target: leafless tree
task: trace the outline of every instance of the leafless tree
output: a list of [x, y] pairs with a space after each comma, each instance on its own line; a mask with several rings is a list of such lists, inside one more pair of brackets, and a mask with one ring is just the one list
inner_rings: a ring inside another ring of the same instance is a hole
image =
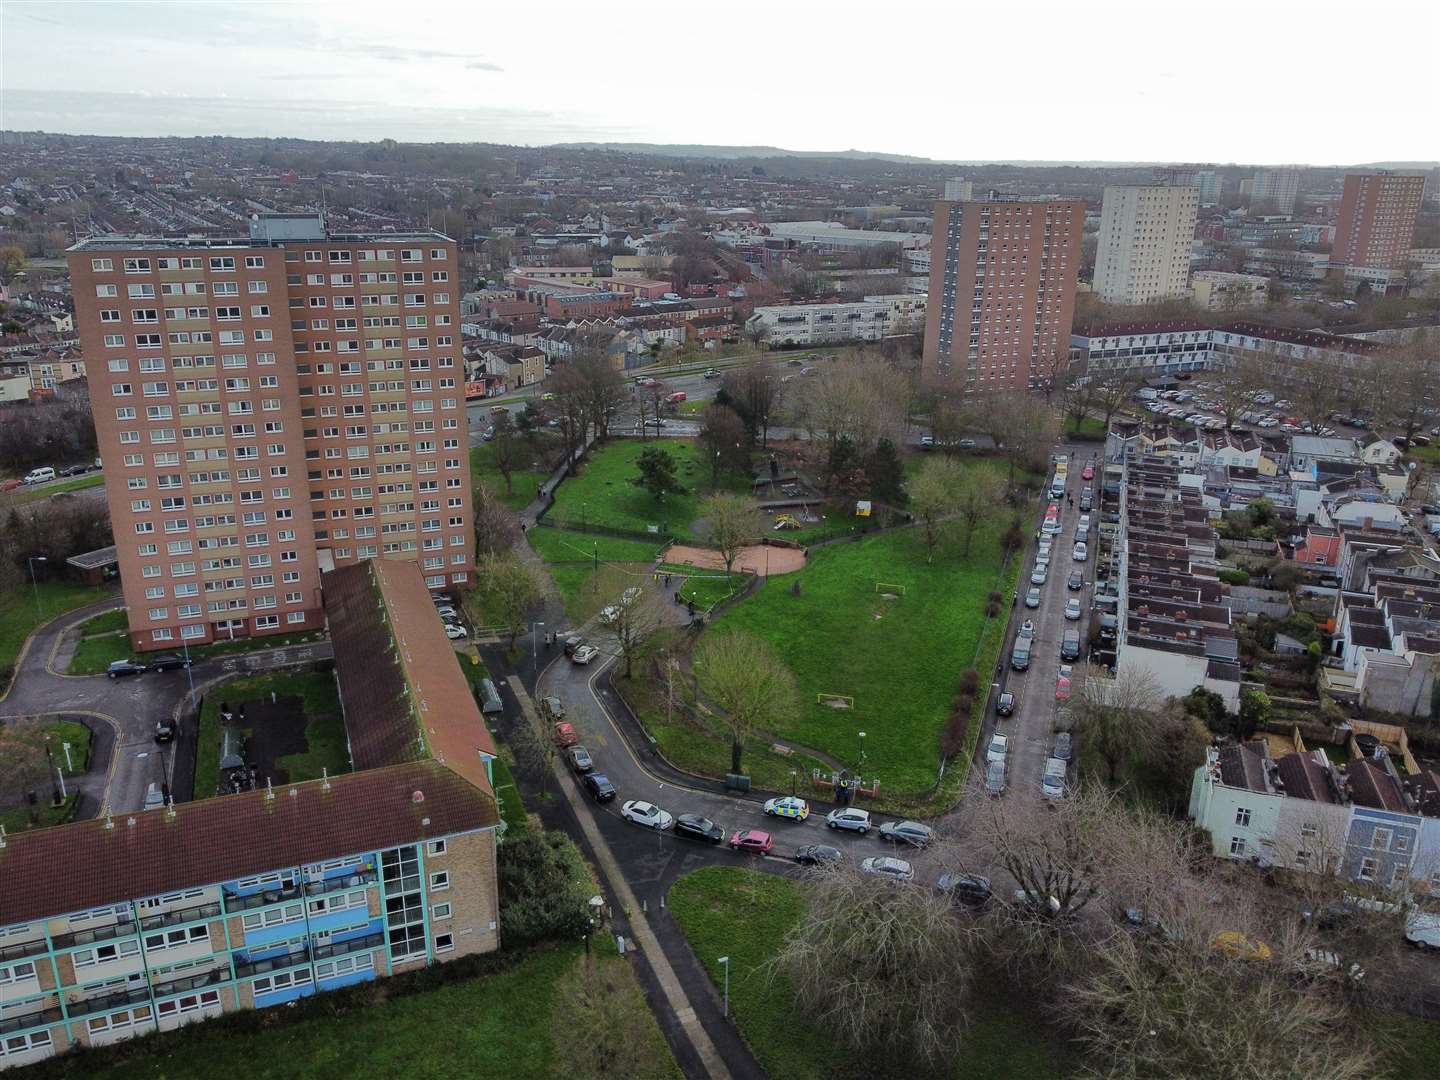
[[727, 580], [732, 573], [734, 562], [744, 547], [755, 543], [763, 533], [765, 520], [758, 507], [752, 499], [738, 494], [722, 492], [707, 497], [702, 507], [702, 516], [706, 524], [706, 538], [719, 552], [725, 563]]
[[1384, 385], [1370, 400], [1366, 412], [1376, 414], [1376, 423], [1396, 427], [1407, 443], [1424, 430], [1431, 417], [1431, 411], [1440, 405], [1440, 333], [1428, 332], [1422, 329], [1407, 343], [1382, 350], [1370, 360], [1377, 372], [1383, 373]]
[[955, 491], [954, 506], [964, 540], [964, 556], [968, 558], [971, 552], [973, 537], [978, 527], [995, 513], [1005, 493], [1005, 480], [987, 463], [981, 463], [962, 470]]
[[1241, 414], [1253, 407], [1253, 394], [1265, 386], [1269, 379], [1265, 364], [1252, 352], [1244, 351], [1227, 367], [1216, 372], [1209, 383], [1209, 389], [1227, 428], [1232, 427]]
[[1078, 431], [1094, 406], [1098, 387], [1095, 380], [1090, 378], [1080, 378], [1063, 387], [1062, 402], [1067, 420], [1072, 428]]
[[798, 689], [793, 674], [762, 638], [744, 631], [729, 629], [705, 634], [695, 652], [694, 665], [699, 691], [717, 707], [732, 735], [732, 773], [740, 773], [745, 742], [756, 731], [773, 727], [793, 716], [799, 705]]
[[783, 400], [785, 385], [769, 364], [755, 363], [732, 369], [722, 381], [722, 387], [746, 426], [763, 447], [768, 446], [768, 430], [773, 417], [778, 417]]
[[[4, 778], [3, 795], [12, 797], [15, 802], [28, 803], [29, 796], [47, 783], [53, 771], [46, 753], [46, 732], [39, 720], [28, 718], [0, 721], [0, 777]], [[32, 807], [30, 814], [32, 824], [38, 819]], [[10, 803], [12, 798], [0, 799], [0, 805]]]
[[713, 403], [706, 406], [701, 416], [701, 428], [696, 441], [711, 469], [711, 485], [717, 485], [722, 471], [748, 476], [750, 461], [750, 436], [740, 418], [730, 406]]
[[593, 577], [589, 595], [578, 599], [578, 614], [583, 620], [595, 616], [614, 639], [615, 653], [624, 663], [623, 677], [630, 678], [635, 662], [651, 637], [666, 621], [665, 595], [649, 574], [627, 572], [625, 568], [613, 564], [602, 567]]
[[588, 435], [591, 416], [588, 384], [584, 374], [573, 365], [567, 364], [554, 374], [547, 384], [554, 395], [553, 404], [559, 424], [559, 430], [564, 444], [566, 465], [573, 462], [577, 451], [585, 445]]
[[478, 560], [477, 573], [478, 587], [465, 602], [479, 606], [480, 616], [471, 620], [481, 625], [498, 625], [503, 627], [508, 635], [508, 647], [513, 650], [519, 635], [526, 629], [529, 612], [541, 598], [541, 588], [535, 570], [513, 553], [485, 555]]
[[869, 1070], [882, 1063], [884, 1075], [936, 1075], [959, 1056], [967, 1029], [974, 927], [956, 918], [949, 903], [933, 890], [918, 885], [884, 882], [847, 867], [810, 875], [806, 913], [787, 936], [773, 967], [793, 984], [801, 1011], [848, 1050], [864, 1056]]
[[1007, 487], [1014, 489], [1017, 470], [1042, 470], [1047, 462], [1049, 453], [1059, 435], [1057, 418], [1043, 399], [1025, 390], [1008, 390], [993, 393], [973, 395], [967, 402], [967, 411], [972, 425], [992, 438], [1006, 459], [1008, 467]]
[[1093, 406], [1101, 413], [1104, 429], [1108, 431], [1114, 416], [1132, 400], [1135, 392], [1144, 385], [1145, 379], [1143, 372], [1136, 369], [1108, 373], [1095, 379]]
[[624, 383], [621, 374], [616, 370], [602, 350], [595, 348], [588, 348], [572, 364], [583, 380], [585, 388], [583, 399], [589, 419], [589, 425], [600, 439], [608, 436], [612, 416], [624, 400]]
[[493, 425], [493, 434], [489, 444], [493, 461], [505, 482], [507, 495], [513, 494], [513, 473], [518, 464], [519, 450], [519, 439], [508, 410], [494, 414]]
[[1133, 758], [1145, 760], [1157, 749], [1160, 728], [1155, 715], [1164, 701], [1153, 678], [1146, 672], [1132, 673], [1123, 678], [1111, 678], [1104, 668], [1083, 665], [1075, 672], [1074, 692], [1063, 708], [1062, 716], [1075, 732], [1085, 753], [1095, 755], [1105, 764], [1107, 784], [1116, 784], [1122, 764]]
[[503, 555], [513, 552], [522, 541], [523, 534], [518, 517], [484, 481], [475, 484], [472, 494], [474, 515], [474, 529], [477, 551], [480, 556], [493, 555]]
[[674, 1065], [660, 1036], [631, 967], [624, 963], [600, 961], [587, 954], [577, 960], [575, 969], [561, 980], [556, 1005], [557, 1026], [576, 1044], [586, 1047], [585, 1053], [571, 1057], [564, 1067], [569, 1080], [663, 1080], [674, 1074]]

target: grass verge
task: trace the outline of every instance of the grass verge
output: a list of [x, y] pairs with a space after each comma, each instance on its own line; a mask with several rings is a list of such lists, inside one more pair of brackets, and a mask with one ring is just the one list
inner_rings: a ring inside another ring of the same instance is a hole
[[662, 563], [658, 568], [659, 572], [686, 579], [680, 589], [682, 598], [695, 603], [697, 611], [706, 612], [742, 589], [748, 579], [745, 574], [735, 573], [727, 577], [723, 570], [710, 570], [675, 564]]
[[31, 820], [31, 807], [23, 804], [0, 812], [0, 823], [7, 833], [17, 833], [33, 828], [42, 828], [67, 823], [75, 812], [78, 795], [72, 792], [58, 807], [51, 803], [48, 784], [37, 792], [39, 800], [33, 808], [35, 820]]
[[[853, 1062], [835, 1043], [831, 1033], [809, 1024], [796, 1002], [790, 980], [769, 965], [790, 929], [803, 917], [807, 903], [803, 885], [795, 880], [736, 867], [709, 867], [689, 873], [670, 886], [667, 903], [695, 953], [718, 987], [723, 984], [724, 972], [717, 959], [724, 954], [730, 957], [730, 1008], [738, 1030], [769, 1075], [794, 1080], [823, 1080], [849, 1072]], [[1039, 1017], [1022, 1002], [982, 997], [974, 1005], [974, 1021], [963, 1053], [949, 1075], [1024, 1080], [1068, 1075], [1073, 1066], [1065, 1045], [1045, 1030]]]
[[19, 489], [3, 496], [3, 505], [15, 505], [45, 499], [57, 494], [69, 493], [101, 486], [105, 483], [104, 474], [97, 472], [93, 472], [82, 476], [39, 488]]
[[[14, 665], [27, 637], [40, 625], [77, 608], [104, 598], [109, 594], [104, 588], [67, 582], [42, 582], [36, 587], [29, 584], [0, 596], [0, 673]], [[0, 680], [0, 688], [8, 686], [9, 676], [7, 672]], [[37, 591], [39, 600], [38, 615], [36, 604]]]
[[658, 537], [653, 541], [621, 538], [576, 532], [543, 526], [528, 530], [527, 535], [533, 548], [543, 559], [571, 617], [577, 618], [585, 605], [585, 590], [592, 580], [597, 563], [602, 568], [609, 563], [621, 564], [639, 573], [651, 569], [662, 545]]

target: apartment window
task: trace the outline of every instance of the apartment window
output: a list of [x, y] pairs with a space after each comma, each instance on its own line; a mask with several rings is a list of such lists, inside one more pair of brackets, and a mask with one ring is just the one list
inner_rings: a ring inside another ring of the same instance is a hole
[[251, 255], [246, 257], [246, 262], [245, 264], [247, 268], [263, 268], [265, 265], [265, 257], [262, 255]]
[[447, 852], [447, 843], [445, 839], [427, 842], [427, 856], [434, 856], [445, 855]]
[[1251, 811], [1247, 808], [1237, 808], [1235, 814], [1235, 825], [1241, 827], [1249, 827], [1251, 818]]
[[146, 953], [181, 947], [203, 941], [209, 942], [208, 925], [195, 925], [158, 934], [147, 935], [144, 940]]
[[8, 967], [0, 967], [0, 986], [3, 986], [36, 978], [36, 970], [34, 962], [25, 962]]
[[440, 871], [430, 874], [430, 887], [431, 891], [442, 891], [449, 888], [450, 882], [449, 871]]
[[311, 984], [311, 972], [306, 968], [297, 968], [257, 979], [253, 982], [253, 991], [256, 997], [264, 994]]
[[1359, 871], [1357, 876], [1360, 881], [1373, 882], [1378, 868], [1378, 860], [1371, 857], [1366, 857], [1361, 860]]
[[435, 935], [434, 942], [434, 952], [439, 953], [453, 951], [454, 947], [453, 935], [449, 933]]
[[99, 272], [109, 272], [113, 271], [113, 260], [109, 258], [92, 258], [92, 271]]
[[1232, 837], [1230, 844], [1230, 855], [1233, 857], [1244, 857], [1246, 850], [1246, 840], [1242, 837]]
[[1371, 847], [1375, 850], [1385, 851], [1390, 849], [1392, 837], [1392, 829], [1383, 827], [1376, 827], [1373, 833]]
[[124, 940], [73, 953], [74, 968], [78, 969], [137, 956], [140, 951], [140, 943], [134, 940]]

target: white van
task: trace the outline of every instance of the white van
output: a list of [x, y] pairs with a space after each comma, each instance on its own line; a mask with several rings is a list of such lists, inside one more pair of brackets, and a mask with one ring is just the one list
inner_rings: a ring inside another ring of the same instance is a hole
[[26, 485], [31, 485], [53, 480], [56, 478], [56, 470], [51, 466], [37, 468], [32, 470], [24, 477], [22, 482]]
[[1405, 927], [1405, 940], [1418, 948], [1440, 949], [1440, 914], [1411, 908], [1407, 913]]

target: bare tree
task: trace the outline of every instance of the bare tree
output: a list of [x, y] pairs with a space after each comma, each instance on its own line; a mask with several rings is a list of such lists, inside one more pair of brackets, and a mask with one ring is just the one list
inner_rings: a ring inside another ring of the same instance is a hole
[[666, 622], [665, 596], [650, 575], [628, 571], [619, 565], [603, 566], [593, 578], [589, 596], [578, 598], [578, 615], [585, 620], [594, 615], [614, 639], [615, 653], [624, 663], [623, 677], [632, 676], [635, 659], [639, 658], [652, 635]]
[[507, 410], [494, 414], [493, 423], [493, 434], [489, 444], [493, 461], [505, 482], [507, 495], [513, 495], [513, 473], [518, 464], [519, 450], [519, 439]]
[[1068, 423], [1074, 430], [1079, 431], [1094, 405], [1098, 387], [1094, 379], [1082, 378], [1066, 385], [1061, 399]]
[[1388, 348], [1371, 358], [1373, 367], [1383, 373], [1384, 385], [1370, 400], [1367, 412], [1376, 414], [1377, 423], [1397, 427], [1407, 443], [1424, 430], [1436, 406], [1440, 404], [1440, 333], [1431, 333], [1422, 329], [1406, 344]]
[[869, 1067], [859, 1070], [867, 1075], [937, 1075], [961, 1053], [968, 1022], [973, 926], [956, 918], [948, 901], [930, 888], [882, 882], [847, 867], [810, 875], [806, 913], [787, 936], [773, 967], [793, 984], [801, 1011], [851, 1052], [863, 1055]]
[[482, 625], [498, 625], [503, 627], [508, 635], [508, 648], [513, 650], [519, 635], [526, 629], [529, 612], [542, 596], [539, 581], [530, 566], [513, 553], [481, 556], [477, 566], [478, 587], [467, 602], [480, 605], [481, 617], [472, 620]]
[[1023, 390], [1007, 390], [993, 393], [974, 395], [966, 404], [972, 426], [991, 437], [1006, 459], [1008, 467], [1007, 488], [1014, 489], [1017, 470], [1040, 470], [1045, 466], [1049, 453], [1059, 434], [1057, 418], [1042, 398]]
[[712, 486], [718, 485], [721, 470], [744, 475], [749, 475], [750, 457], [749, 453], [750, 437], [741, 419], [731, 407], [722, 404], [712, 403], [706, 406], [702, 414], [701, 428], [696, 440], [710, 466]]
[[985, 462], [962, 470], [955, 491], [954, 509], [959, 519], [964, 540], [964, 556], [968, 558], [971, 552], [973, 537], [978, 526], [993, 514], [999, 505], [1005, 493], [1005, 481]]
[[710, 496], [703, 502], [702, 515], [707, 527], [706, 538], [719, 552], [725, 564], [727, 581], [732, 573], [734, 563], [743, 547], [756, 543], [764, 530], [764, 517], [753, 500], [742, 495], [721, 492]]
[[1268, 378], [1265, 366], [1255, 354], [1249, 351], [1242, 351], [1227, 367], [1217, 372], [1208, 385], [1227, 429], [1232, 427], [1241, 414], [1253, 407], [1253, 395], [1267, 384]]
[[909, 484], [912, 510], [919, 522], [927, 553], [927, 563], [933, 563], [935, 551], [944, 536], [947, 521], [956, 511], [958, 493], [965, 470], [958, 461], [947, 457], [927, 459]]
[[559, 429], [564, 443], [567, 468], [573, 463], [577, 451], [586, 444], [591, 418], [590, 388], [584, 373], [572, 365], [566, 365], [551, 377], [548, 385], [554, 396], [554, 404], [559, 422]]
[[1094, 753], [1105, 764], [1107, 784], [1117, 782], [1121, 766], [1132, 757], [1147, 758], [1157, 747], [1160, 728], [1155, 715], [1163, 701], [1153, 677], [1145, 672], [1132, 673], [1124, 678], [1111, 678], [1104, 669], [1083, 664], [1075, 673], [1076, 690], [1064, 706], [1063, 715], [1075, 732], [1085, 753]]
[[768, 445], [768, 430], [773, 418], [778, 416], [784, 396], [784, 385], [770, 364], [756, 363], [734, 369], [725, 376], [721, 387], [753, 438], [758, 440], [763, 447]]
[[558, 1027], [586, 1051], [567, 1060], [565, 1071], [570, 1080], [662, 1080], [674, 1074], [674, 1066], [645, 1003], [645, 999], [631, 967], [623, 963], [601, 962], [587, 954], [578, 959], [574, 970], [560, 982], [555, 1009]]
[[489, 555], [503, 555], [513, 552], [522, 541], [523, 535], [518, 515], [506, 505], [488, 485], [482, 481], [474, 486], [473, 493], [474, 529], [477, 553], [482, 556]]
[[[15, 797], [14, 801], [27, 804], [31, 795], [47, 782], [53, 772], [46, 751], [46, 730], [38, 720], [29, 718], [0, 722], [0, 777], [4, 778], [4, 795]], [[39, 819], [32, 807], [29, 812], [32, 824]], [[11, 802], [9, 798], [0, 800], [0, 806]]]
[[583, 396], [584, 404], [589, 416], [589, 424], [599, 438], [608, 437], [611, 417], [624, 400], [624, 380], [603, 351], [597, 348], [587, 348], [572, 364], [583, 380], [585, 389]]
[[1143, 372], [1138, 369], [1117, 371], [1096, 379], [1092, 404], [1101, 413], [1104, 429], [1108, 430], [1115, 415], [1131, 401], [1135, 392], [1144, 385], [1145, 379]]
[[694, 662], [698, 687], [721, 711], [732, 736], [732, 772], [739, 775], [745, 742], [755, 731], [773, 727], [793, 716], [799, 705], [798, 691], [794, 676], [764, 640], [751, 633], [734, 629], [708, 633], [696, 648]]

